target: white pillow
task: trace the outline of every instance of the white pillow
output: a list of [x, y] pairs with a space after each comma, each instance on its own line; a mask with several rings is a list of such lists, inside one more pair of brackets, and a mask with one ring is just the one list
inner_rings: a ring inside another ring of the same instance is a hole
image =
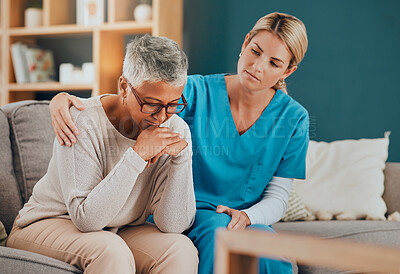
[[288, 203], [288, 207], [284, 215], [281, 219], [281, 221], [286, 222], [288, 222], [300, 220], [308, 220], [309, 217], [312, 216], [311, 212], [306, 208], [303, 202], [296, 192], [292, 186], [292, 188], [290, 192]]
[[374, 139], [346, 140], [330, 142], [332, 143], [310, 141], [307, 156], [306, 180], [295, 180], [293, 186], [307, 208], [315, 215], [321, 219], [328, 219], [332, 217], [336, 217], [336, 219], [363, 219], [384, 220], [387, 209], [384, 201], [382, 197], [384, 190], [384, 176], [383, 172], [388, 155], [389, 136], [391, 132], [386, 132], [384, 138]]

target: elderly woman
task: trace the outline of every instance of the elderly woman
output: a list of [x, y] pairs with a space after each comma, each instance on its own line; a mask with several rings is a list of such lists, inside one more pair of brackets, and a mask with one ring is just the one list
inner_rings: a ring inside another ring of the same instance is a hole
[[[287, 94], [285, 81], [297, 68], [306, 53], [308, 43], [305, 25], [300, 20], [293, 16], [281, 13], [271, 13], [261, 18], [246, 36], [242, 45], [235, 75], [221, 74], [205, 76], [194, 75], [189, 77], [183, 93], [187, 101], [187, 107], [179, 114], [190, 126], [193, 139], [193, 171], [197, 210], [194, 224], [187, 233], [199, 251], [199, 272], [212, 274], [213, 270], [214, 240], [216, 228], [223, 227], [234, 230], [252, 227], [272, 231], [270, 225], [280, 220], [287, 208], [289, 193], [294, 178], [305, 179], [305, 160], [309, 138], [308, 131], [309, 119], [307, 111]], [[59, 142], [68, 144], [76, 141], [73, 133], [75, 126], [69, 118], [68, 107], [71, 103], [79, 107], [81, 103], [74, 97], [61, 95], [52, 100], [52, 112], [55, 131]], [[260, 267], [260, 273], [292, 273], [291, 263], [274, 260], [262, 259]]]
[[[123, 75], [119, 79], [119, 94], [95, 97], [84, 101], [85, 110], [81, 112], [71, 108], [72, 119], [81, 133], [79, 140], [70, 147], [62, 146], [55, 141], [47, 173], [35, 186], [31, 197], [19, 213], [8, 240], [7, 246], [39, 253], [74, 265], [87, 273], [184, 273], [197, 273], [197, 251], [190, 240], [180, 233], [189, 228], [195, 216], [195, 203], [191, 165], [192, 149], [189, 129], [186, 123], [175, 114], [183, 111], [186, 105], [182, 94], [187, 76], [187, 59], [176, 43], [166, 38], [153, 37], [146, 35], [128, 44], [123, 67]], [[153, 214], [155, 225], [146, 223], [148, 216]], [[149, 160], [155, 157], [160, 159], [154, 164], [149, 166]]]

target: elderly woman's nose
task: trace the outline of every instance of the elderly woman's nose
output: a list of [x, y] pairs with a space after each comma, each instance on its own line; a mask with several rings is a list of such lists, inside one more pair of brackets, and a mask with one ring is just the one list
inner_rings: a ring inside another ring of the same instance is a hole
[[163, 123], [166, 120], [167, 116], [166, 109], [164, 106], [159, 112], [154, 115], [154, 116], [157, 120], [159, 123]]

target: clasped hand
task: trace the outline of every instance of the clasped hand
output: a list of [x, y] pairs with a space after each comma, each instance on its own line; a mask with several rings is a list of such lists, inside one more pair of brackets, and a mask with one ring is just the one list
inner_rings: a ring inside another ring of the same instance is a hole
[[138, 137], [136, 143], [132, 148], [143, 160], [148, 161], [147, 168], [150, 164], [154, 164], [163, 154], [167, 154], [173, 156], [178, 155], [181, 151], [187, 147], [188, 143], [184, 140], [180, 134], [172, 132], [169, 128], [152, 126], [142, 131]]

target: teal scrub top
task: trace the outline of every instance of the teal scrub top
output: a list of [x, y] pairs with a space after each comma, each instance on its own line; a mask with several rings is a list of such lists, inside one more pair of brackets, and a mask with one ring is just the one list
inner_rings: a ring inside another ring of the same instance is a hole
[[230, 108], [224, 74], [203, 76], [199, 75], [189, 76], [183, 93], [187, 101], [187, 106], [183, 112], [179, 114], [188, 124], [191, 131], [193, 150], [193, 174], [197, 208], [207, 208], [214, 206], [223, 205], [240, 210], [250, 207], [261, 200], [264, 191], [272, 176], [291, 178], [305, 179], [306, 154], [309, 140], [309, 119], [307, 110], [292, 98], [280, 90], [277, 90], [272, 100], [252, 127], [241, 135], [237, 131]]

